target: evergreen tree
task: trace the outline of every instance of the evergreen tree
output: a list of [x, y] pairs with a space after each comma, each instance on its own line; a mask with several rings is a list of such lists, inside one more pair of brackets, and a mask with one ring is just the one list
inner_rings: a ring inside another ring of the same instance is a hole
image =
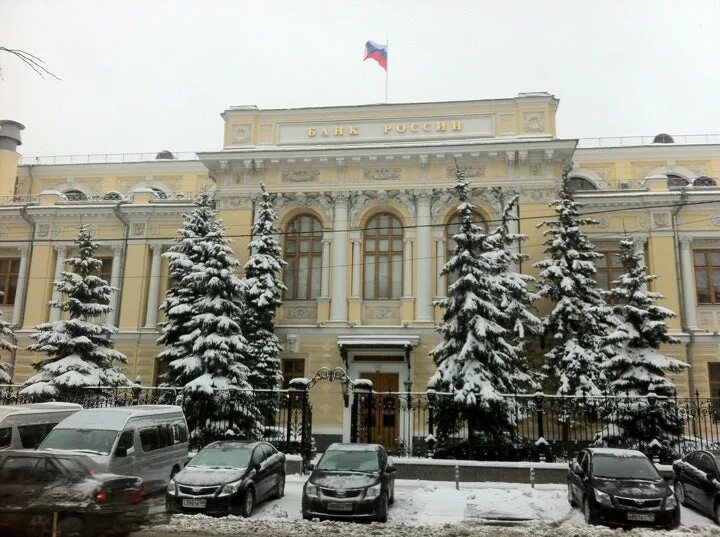
[[114, 349], [113, 335], [118, 331], [102, 319], [111, 312], [110, 300], [113, 289], [99, 274], [103, 262], [94, 256], [98, 246], [93, 240], [89, 227], [81, 225], [76, 242], [80, 254], [65, 261], [73, 270], [62, 272], [59, 281], [53, 282], [53, 288], [67, 298], [49, 302], [50, 306], [59, 309], [67, 315], [67, 319], [37, 325], [31, 336], [37, 343], [30, 345], [28, 350], [45, 354], [49, 357], [33, 364], [37, 372], [25, 382], [21, 394], [33, 396], [42, 399], [64, 399], [85, 395], [81, 388], [91, 386], [128, 386], [132, 383], [114, 363], [128, 363], [125, 355]]
[[[250, 257], [244, 267], [245, 273], [244, 288], [245, 298], [242, 328], [247, 340], [247, 362], [250, 368], [249, 383], [257, 390], [271, 390], [279, 387], [282, 382], [279, 354], [282, 349], [275, 331], [275, 317], [277, 309], [282, 303], [282, 294], [286, 289], [280, 278], [282, 269], [286, 266], [277, 237], [278, 230], [275, 225], [277, 217], [272, 206], [271, 197], [261, 183], [262, 195], [258, 208], [257, 218], [253, 228], [253, 238], [249, 245]], [[273, 420], [277, 406], [277, 395], [261, 391], [257, 395], [262, 413], [266, 420]]]
[[[13, 342], [16, 342], [16, 337], [12, 329], [12, 325], [7, 321], [0, 319], [0, 351], [14, 352], [17, 348]], [[12, 379], [12, 367], [10, 363], [0, 361], [0, 384], [10, 384]], [[2, 292], [0, 292], [0, 296], [2, 296]]]
[[249, 370], [242, 360], [246, 350], [246, 342], [240, 328], [242, 284], [236, 273], [239, 264], [228, 244], [223, 223], [217, 219], [212, 193], [203, 191], [196, 201], [196, 207], [186, 219], [180, 231], [180, 236], [173, 248], [167, 255], [170, 260], [171, 276], [174, 284], [162, 306], [168, 318], [161, 328], [161, 343], [166, 342], [167, 348], [159, 355], [168, 367], [162, 385], [181, 388], [180, 401], [194, 435], [208, 439], [225, 435], [230, 431], [235, 435], [248, 439], [257, 438], [262, 432], [259, 423], [260, 417], [248, 379]]
[[546, 259], [536, 263], [535, 267], [541, 269], [540, 296], [554, 302], [554, 308], [544, 319], [544, 332], [553, 347], [546, 354], [545, 371], [559, 379], [558, 394], [572, 396], [589, 395], [600, 395], [604, 387], [600, 364], [612, 354], [606, 340], [607, 330], [612, 324], [611, 310], [607, 304], [602, 290], [597, 287], [594, 277], [596, 273], [595, 259], [602, 258], [581, 228], [596, 225], [597, 221], [579, 215], [580, 204], [575, 201], [569, 188], [569, 166], [563, 170], [559, 199], [550, 202], [557, 215], [556, 219], [542, 222], [538, 227], [544, 228]]
[[475, 221], [473, 206], [468, 200], [469, 190], [464, 171], [456, 170], [457, 183], [455, 189], [460, 201], [458, 211], [461, 221], [459, 232], [454, 237], [456, 244], [454, 255], [442, 269], [442, 274], [456, 274], [458, 279], [448, 287], [448, 297], [435, 301], [444, 310], [443, 323], [439, 330], [444, 338], [430, 353], [438, 368], [428, 384], [434, 391], [454, 393], [452, 401], [439, 395], [436, 413], [439, 435], [444, 436], [452, 432], [458, 417], [463, 416], [467, 419], [470, 431], [481, 430], [497, 443], [510, 431], [513, 419], [503, 394], [513, 393], [531, 383], [523, 353], [524, 326], [532, 327], [534, 323], [528, 315], [514, 311], [512, 315], [506, 311], [512, 301], [515, 311], [515, 302], [526, 304], [532, 301], [531, 295], [520, 297], [523, 289], [527, 291], [528, 279], [509, 274], [507, 270], [511, 263], [521, 258], [505, 248], [519, 237], [509, 232], [508, 223], [514, 203], [508, 205], [499, 229], [488, 235]]
[[655, 280], [657, 276], [647, 273], [647, 269], [636, 252], [634, 239], [627, 237], [620, 242], [620, 259], [625, 270], [613, 283], [610, 295], [614, 301], [613, 312], [620, 323], [609, 337], [617, 346], [615, 355], [604, 363], [610, 389], [617, 395], [646, 396], [652, 392], [658, 396], [657, 403], [648, 406], [647, 401], [631, 399], [623, 404], [617, 414], [617, 422], [625, 437], [635, 444], [650, 444], [655, 438], [667, 447], [671, 438], [676, 438], [682, 433], [682, 425], [676, 413], [672, 408], [675, 383], [666, 376], [666, 372], [679, 373], [690, 366], [686, 363], [664, 355], [660, 351], [660, 344], [678, 344], [679, 340], [669, 335], [666, 320], [675, 316], [673, 311], [655, 304], [663, 295], [647, 290], [647, 284]]

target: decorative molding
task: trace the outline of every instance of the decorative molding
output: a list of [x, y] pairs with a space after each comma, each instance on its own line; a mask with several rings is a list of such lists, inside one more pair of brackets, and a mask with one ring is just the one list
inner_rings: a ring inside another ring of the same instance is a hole
[[523, 132], [533, 134], [546, 132], [545, 121], [545, 112], [523, 112]]
[[237, 124], [231, 126], [231, 145], [237, 145], [248, 144], [250, 141], [250, 135], [252, 127], [250, 124]]
[[602, 228], [606, 228], [609, 227], [610, 223], [610, 219], [606, 216], [602, 216], [597, 219], [597, 223], [598, 227]]
[[363, 175], [365, 180], [393, 180], [400, 179], [402, 172], [402, 168], [368, 168], [363, 170]]
[[320, 176], [320, 171], [316, 169], [304, 169], [304, 170], [282, 171], [282, 182], [306, 182], [317, 181]]
[[652, 215], [653, 223], [653, 227], [668, 227], [670, 224], [670, 212], [653, 212]]
[[720, 216], [714, 216], [711, 218], [711, 222], [714, 226], [719, 227], [720, 227]]
[[395, 320], [399, 321], [400, 317], [400, 304], [396, 301], [387, 303], [383, 302], [374, 303], [372, 302], [365, 302], [363, 308], [363, 319], [370, 321], [376, 320], [379, 321], [387, 321]]
[[642, 215], [638, 217], [638, 223], [640, 227], [644, 228], [648, 228], [650, 227], [650, 223], [649, 216], [647, 215]]
[[282, 320], [296, 320], [315, 321], [317, 317], [317, 307], [316, 303], [307, 302], [303, 301], [297, 304], [292, 303], [292, 301], [289, 301], [282, 304]]
[[144, 237], [146, 230], [146, 224], [142, 222], [132, 222], [130, 228], [130, 237]]

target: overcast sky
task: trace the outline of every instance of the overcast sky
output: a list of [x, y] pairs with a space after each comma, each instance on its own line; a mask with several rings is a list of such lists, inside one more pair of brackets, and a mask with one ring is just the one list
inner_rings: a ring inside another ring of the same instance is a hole
[[389, 102], [407, 102], [514, 97], [518, 92], [546, 90], [559, 97], [558, 134], [563, 137], [720, 132], [720, 8], [717, 1], [564, 0], [374, 1], [230, 1], [96, 0], [80, 1], [0, 0], [0, 46], [25, 49], [41, 57], [62, 80], [42, 79], [14, 58], [0, 52], [0, 118], [14, 119], [26, 125], [21, 151], [25, 156], [169, 150], [208, 150], [222, 147], [221, 112], [230, 105], [255, 104], [261, 108], [271, 108], [378, 103], [384, 99], [384, 73], [373, 61], [361, 62], [365, 40], [389, 41]]

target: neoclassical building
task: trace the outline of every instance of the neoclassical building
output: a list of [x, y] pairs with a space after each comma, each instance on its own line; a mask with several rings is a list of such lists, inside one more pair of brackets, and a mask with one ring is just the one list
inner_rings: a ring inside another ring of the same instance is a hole
[[[664, 351], [693, 365], [689, 372], [677, 378], [680, 393], [720, 396], [720, 193], [714, 178], [720, 176], [720, 139], [659, 136], [646, 139], [565, 140], [556, 136], [557, 98], [542, 92], [494, 100], [261, 110], [254, 106], [232, 107], [224, 112], [223, 148], [214, 152], [32, 157], [19, 157], [22, 124], [0, 121], [0, 283], [2, 311], [16, 325], [21, 347], [14, 359], [14, 382], [20, 383], [32, 373], [33, 356], [23, 350], [33, 326], [58, 317], [47, 305], [53, 294], [51, 284], [72, 252], [78, 223], [90, 224], [102, 246], [103, 274], [119, 291], [113, 298], [114, 311], [107, 321], [118, 326], [117, 345], [128, 357], [127, 375], [151, 386], [158, 378], [156, 326], [163, 316], [157, 309], [169, 282], [163, 252], [172, 242], [193, 194], [209, 183], [216, 188], [219, 210], [238, 258], [245, 260], [261, 180], [274, 195], [287, 267], [284, 277], [288, 290], [278, 318], [285, 378], [313, 376], [321, 367], [343, 367], [351, 378], [370, 378], [378, 391], [423, 390], [435, 367], [427, 354], [439, 340], [435, 328], [442, 315], [432, 302], [446, 293], [447, 281], [439, 272], [452, 249], [457, 203], [451, 192], [456, 164], [469, 176], [478, 218], [491, 226], [501, 210], [489, 187], [520, 193], [517, 229], [530, 237], [520, 248], [531, 257], [521, 270], [535, 274], [532, 263], [543, 257], [543, 238], [536, 225], [553, 214], [547, 203], [555, 197], [563, 164], [573, 162], [573, 185], [585, 211], [600, 222], [587, 231], [605, 257], [599, 264], [598, 282], [606, 287], [621, 270], [613, 254], [623, 233], [633, 234], [650, 270], [660, 276], [653, 287], [665, 296], [663, 304], [678, 313], [670, 328], [683, 342]], [[321, 382], [312, 389], [314, 435], [349, 438], [350, 416], [337, 383]], [[542, 341], [533, 354], [542, 355]]]

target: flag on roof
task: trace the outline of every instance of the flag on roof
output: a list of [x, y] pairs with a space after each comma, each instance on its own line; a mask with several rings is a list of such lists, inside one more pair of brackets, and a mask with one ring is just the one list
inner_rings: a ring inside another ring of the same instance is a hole
[[367, 41], [365, 47], [365, 53], [364, 60], [371, 59], [375, 60], [381, 67], [387, 71], [388, 53], [388, 49], [387, 45], [383, 45], [376, 43], [372, 41]]

